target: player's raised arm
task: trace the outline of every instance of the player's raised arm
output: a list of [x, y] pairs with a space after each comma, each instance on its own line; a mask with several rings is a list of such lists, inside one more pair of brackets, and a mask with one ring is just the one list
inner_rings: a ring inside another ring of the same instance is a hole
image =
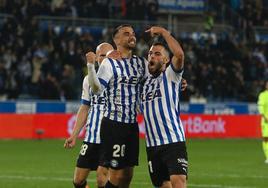
[[91, 88], [93, 92], [94, 93], [96, 94], [101, 93], [101, 85], [97, 77], [95, 67], [94, 65], [96, 60], [96, 54], [93, 52], [88, 52], [86, 55], [88, 71], [88, 79], [89, 85]]
[[96, 55], [92, 52], [90, 52], [86, 54], [88, 71], [88, 77], [89, 85], [92, 90], [93, 93], [96, 94], [101, 94], [108, 85], [109, 81], [113, 75], [113, 71], [110, 64], [108, 59], [107, 58], [103, 60], [99, 68], [98, 73], [96, 73], [95, 66], [94, 67]]
[[178, 41], [171, 35], [169, 31], [162, 27], [153, 26], [145, 32], [151, 32], [151, 36], [161, 35], [165, 40], [167, 43], [169, 48], [173, 54], [172, 60], [171, 64], [172, 63], [176, 71], [177, 69], [178, 71], [182, 69], [184, 65], [184, 53]]

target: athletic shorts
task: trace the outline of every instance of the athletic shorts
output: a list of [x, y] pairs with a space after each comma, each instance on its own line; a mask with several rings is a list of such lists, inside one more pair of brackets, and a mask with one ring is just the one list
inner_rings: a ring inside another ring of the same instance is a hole
[[126, 167], [132, 167], [138, 165], [139, 145], [139, 129], [137, 123], [128, 124], [115, 121], [109, 119], [105, 117], [102, 120], [100, 134], [102, 142], [101, 159], [102, 163], [110, 168], [115, 169], [122, 169]]
[[86, 168], [91, 170], [95, 170], [99, 167], [97, 166], [104, 166], [105, 168], [105, 164], [104, 163], [100, 163], [100, 158], [101, 144], [96, 144], [87, 142], [83, 142], [77, 161], [76, 166], [80, 168]]
[[151, 180], [154, 186], [158, 187], [162, 185], [164, 181], [166, 181], [170, 180], [170, 176], [173, 175], [186, 175], [187, 177], [188, 165], [188, 160], [185, 142], [179, 142], [175, 143], [152, 147], [147, 147], [147, 153], [148, 167]]

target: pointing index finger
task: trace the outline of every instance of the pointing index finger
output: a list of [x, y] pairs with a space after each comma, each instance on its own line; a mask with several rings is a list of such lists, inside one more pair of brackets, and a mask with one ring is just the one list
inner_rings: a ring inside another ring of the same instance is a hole
[[146, 32], [151, 32], [151, 28], [145, 31]]

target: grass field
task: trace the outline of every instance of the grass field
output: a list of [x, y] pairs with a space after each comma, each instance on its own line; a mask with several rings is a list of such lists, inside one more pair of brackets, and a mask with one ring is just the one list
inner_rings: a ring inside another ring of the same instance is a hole
[[[223, 140], [213, 139], [209, 140], [197, 139], [188, 140], [189, 170], [189, 174], [188, 187], [193, 188], [268, 188], [268, 164], [265, 165], [260, 140], [249, 140], [241, 139]], [[63, 140], [0, 140], [0, 188], [68, 188], [72, 188], [72, 181], [73, 171], [80, 144], [80, 142], [74, 150], [65, 150], [63, 147]], [[135, 169], [135, 175], [131, 185], [134, 188], [152, 188], [147, 171], [144, 141], [141, 139], [141, 145], [140, 166]], [[91, 174], [88, 180], [91, 187], [95, 187], [95, 174]]]

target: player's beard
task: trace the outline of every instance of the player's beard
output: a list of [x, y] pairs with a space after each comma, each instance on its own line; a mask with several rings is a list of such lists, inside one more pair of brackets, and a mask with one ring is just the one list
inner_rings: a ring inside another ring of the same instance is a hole
[[149, 64], [149, 68], [148, 66], [149, 70], [149, 72], [152, 76], [153, 74], [153, 77], [157, 77], [161, 74], [162, 70], [162, 67], [164, 63], [162, 62], [156, 62], [150, 61]]
[[129, 40], [128, 41], [128, 42], [126, 46], [129, 50], [134, 50], [136, 46], [136, 40], [135, 39], [131, 39]]

